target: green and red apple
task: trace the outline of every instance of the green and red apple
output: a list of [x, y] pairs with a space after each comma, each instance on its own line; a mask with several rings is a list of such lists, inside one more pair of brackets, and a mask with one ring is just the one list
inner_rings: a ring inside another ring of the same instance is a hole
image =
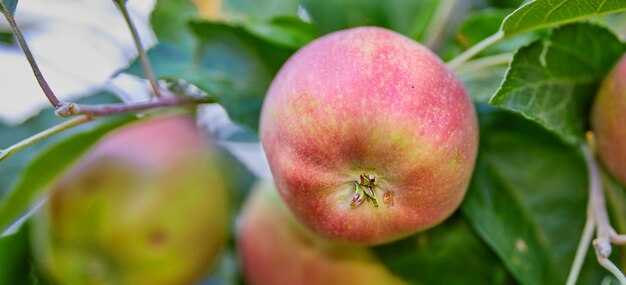
[[474, 106], [461, 82], [434, 53], [409, 38], [383, 28], [359, 27], [326, 35], [308, 44], [290, 58], [275, 77], [265, 99], [260, 120], [260, 136], [280, 195], [299, 219], [316, 233], [337, 241], [365, 244], [382, 244], [433, 227], [451, 215], [460, 205], [469, 183], [477, 154], [478, 130]]
[[259, 183], [251, 193], [243, 208], [239, 226], [238, 239], [239, 252], [242, 262], [246, 284], [255, 285], [282, 285], [286, 284], [311, 285], [323, 284], [330, 285], [358, 284], [362, 285], [375, 284], [384, 284], [388, 285], [405, 284], [407, 283], [391, 273], [377, 258], [371, 249], [352, 245], [339, 244], [323, 239], [310, 231], [296, 219], [281, 199], [273, 185], [269, 183]]
[[614, 177], [624, 185], [626, 185], [626, 56], [624, 56], [607, 76], [602, 83], [593, 105], [591, 119], [591, 125], [597, 150], [604, 164]]
[[127, 284], [132, 285], [151, 284], [193, 284], [211, 269], [227, 239], [227, 191], [218, 170], [216, 154], [196, 127], [190, 116], [168, 116], [134, 123], [117, 130], [106, 136], [52, 186], [48, 200], [34, 222], [33, 242], [36, 256], [45, 270], [58, 284]]

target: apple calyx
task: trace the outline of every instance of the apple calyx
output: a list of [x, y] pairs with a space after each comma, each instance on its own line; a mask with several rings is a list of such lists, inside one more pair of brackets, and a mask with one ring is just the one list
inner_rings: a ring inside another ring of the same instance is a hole
[[375, 185], [376, 187], [376, 177], [365, 173], [360, 175], [359, 180], [355, 182], [355, 193], [350, 202], [350, 206], [355, 207], [361, 204], [366, 200], [370, 202], [377, 208], [378, 204], [376, 196], [374, 190]]

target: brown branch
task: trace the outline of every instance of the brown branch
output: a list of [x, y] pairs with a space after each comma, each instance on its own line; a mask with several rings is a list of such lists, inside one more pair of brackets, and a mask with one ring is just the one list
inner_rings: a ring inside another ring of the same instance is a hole
[[64, 103], [57, 109], [56, 114], [61, 117], [68, 117], [78, 115], [103, 116], [126, 113], [161, 107], [174, 106], [193, 105], [207, 103], [216, 103], [211, 100], [192, 100], [175, 97], [165, 97], [155, 101], [134, 103], [128, 104], [124, 103], [116, 104], [90, 105], [82, 105], [75, 103]]

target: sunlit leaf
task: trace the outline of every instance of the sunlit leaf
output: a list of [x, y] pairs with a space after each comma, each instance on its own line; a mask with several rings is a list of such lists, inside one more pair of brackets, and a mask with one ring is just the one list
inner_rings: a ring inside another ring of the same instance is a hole
[[565, 141], [572, 144], [583, 142], [591, 103], [599, 83], [626, 50], [626, 46], [610, 31], [600, 26], [589, 24], [574, 24], [557, 29], [546, 40], [539, 40], [519, 50], [514, 57], [504, 82], [489, 103], [521, 114], [527, 118], [539, 123], [547, 129], [557, 134]]
[[524, 5], [508, 16], [502, 24], [501, 30], [507, 35], [511, 35], [558, 25], [561, 25], [601, 15], [623, 11], [626, 11], [626, 1], [619, 0], [536, 0]]
[[316, 26], [309, 23], [307, 23], [296, 17], [290, 16], [280, 16], [264, 21], [251, 21], [243, 23], [243, 28], [250, 33], [271, 43], [288, 48], [292, 48], [297, 49], [319, 36], [319, 33]]

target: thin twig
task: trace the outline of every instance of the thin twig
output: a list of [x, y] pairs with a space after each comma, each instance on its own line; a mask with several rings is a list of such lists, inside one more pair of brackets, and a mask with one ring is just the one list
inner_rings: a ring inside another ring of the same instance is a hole
[[91, 116], [83, 116], [72, 119], [65, 121], [62, 123], [40, 132], [17, 143], [5, 149], [0, 151], [0, 161], [5, 159], [17, 152], [33, 144], [60, 132], [82, 124], [94, 120], [95, 118]]
[[56, 112], [57, 115], [63, 117], [68, 117], [78, 115], [102, 116], [139, 111], [153, 108], [171, 106], [179, 106], [200, 104], [207, 103], [214, 103], [214, 101], [208, 100], [191, 100], [183, 98], [173, 97], [165, 97], [154, 101], [134, 103], [126, 104], [127, 103], [114, 104], [92, 105], [82, 105], [74, 103], [67, 103], [58, 108]]
[[626, 245], [626, 235], [622, 234], [617, 234], [614, 229], [611, 232], [611, 242], [614, 244], [622, 245]]
[[595, 220], [590, 215], [588, 210], [588, 215], [581, 238], [576, 251], [575, 258], [569, 273], [567, 280], [566, 285], [575, 285], [577, 280], [590, 244], [592, 239], [595, 227]]
[[162, 90], [158, 84], [155, 78], [153, 70], [149, 60], [146, 55], [146, 53], [141, 41], [140, 37], [134, 24], [128, 12], [126, 5], [119, 0], [112, 0], [116, 5], [122, 14], [131, 32], [134, 42], [135, 46], [137, 50], [144, 74], [149, 82], [154, 92], [155, 97], [159, 98], [162, 97]]
[[[626, 277], [613, 263], [609, 258], [612, 251], [611, 240], [616, 236], [615, 231], [610, 224], [606, 206], [605, 196], [603, 190], [602, 182], [600, 178], [599, 168], [590, 148], [585, 146], [583, 150], [589, 173], [590, 186], [589, 193], [589, 199], [590, 215], [595, 219], [597, 227], [596, 237], [592, 243], [594, 247], [598, 263], [614, 275], [621, 284], [626, 284]], [[590, 145], [594, 145], [592, 136], [588, 135]]]
[[626, 278], [619, 268], [611, 261], [607, 258], [602, 257], [598, 256], [598, 260], [599, 264], [609, 271], [609, 272], [613, 274], [621, 285], [625, 285], [626, 283]]
[[454, 58], [447, 63], [448, 67], [454, 70], [460, 65], [468, 60], [480, 52], [488, 47], [504, 38], [504, 31], [499, 31], [494, 34], [478, 43], [459, 55]]
[[3, 13], [9, 24], [13, 32], [17, 39], [19, 44], [22, 49], [33, 72], [42, 90], [53, 107], [57, 108], [62, 105], [61, 101], [58, 99], [49, 86], [47, 82], [42, 74], [26, 41], [23, 36], [19, 27], [15, 21], [14, 17], [8, 12], [8, 10], [2, 1], [0, 1], [0, 5], [2, 6]]
[[444, 29], [449, 21], [448, 21], [457, 3], [457, 0], [441, 0], [435, 12], [432, 17], [425, 34], [423, 42], [425, 46], [429, 47], [432, 51], [435, 49]]
[[510, 62], [513, 56], [513, 53], [502, 53], [496, 55], [483, 57], [481, 58], [465, 62], [456, 68], [457, 73], [469, 73], [478, 70], [495, 66], [506, 65]]

